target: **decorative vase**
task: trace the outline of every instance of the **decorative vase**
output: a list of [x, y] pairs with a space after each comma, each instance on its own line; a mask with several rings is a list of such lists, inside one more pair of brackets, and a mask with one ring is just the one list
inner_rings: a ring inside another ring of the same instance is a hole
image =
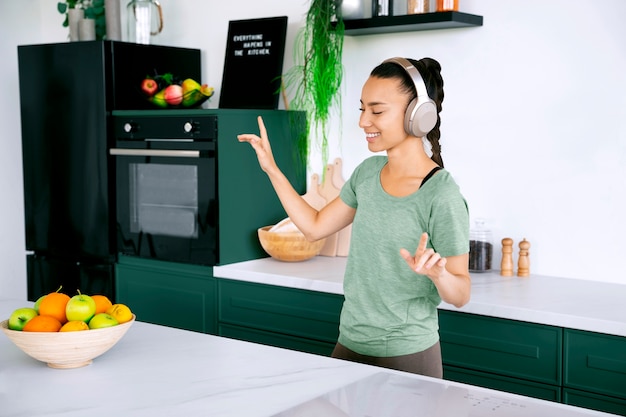
[[105, 0], [105, 9], [106, 31], [106, 40], [122, 41], [121, 28], [121, 19], [120, 0]]
[[338, 6], [339, 12], [344, 20], [349, 20], [371, 18], [372, 16], [372, 0], [336, 0]]
[[80, 8], [75, 8], [67, 10], [68, 15], [69, 35], [70, 42], [79, 41], [79, 30], [78, 25], [79, 21], [84, 20], [84, 10]]

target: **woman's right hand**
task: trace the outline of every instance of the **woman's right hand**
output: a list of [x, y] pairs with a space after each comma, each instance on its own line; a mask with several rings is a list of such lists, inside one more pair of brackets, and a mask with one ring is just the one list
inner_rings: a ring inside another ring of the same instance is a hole
[[266, 128], [263, 121], [262, 117], [258, 115], [258, 123], [260, 136], [255, 134], [241, 134], [237, 136], [239, 142], [248, 142], [255, 151], [261, 168], [264, 172], [269, 173], [277, 168], [273, 155], [269, 141]]

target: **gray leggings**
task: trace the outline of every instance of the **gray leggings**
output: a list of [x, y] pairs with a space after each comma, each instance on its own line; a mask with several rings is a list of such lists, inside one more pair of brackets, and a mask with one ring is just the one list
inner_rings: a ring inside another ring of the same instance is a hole
[[351, 361], [418, 374], [424, 375], [436, 378], [443, 378], [442, 359], [440, 345], [438, 341], [436, 344], [422, 352], [418, 352], [413, 354], [389, 357], [375, 357], [359, 354], [338, 343], [336, 345], [331, 355], [334, 358], [343, 359]]

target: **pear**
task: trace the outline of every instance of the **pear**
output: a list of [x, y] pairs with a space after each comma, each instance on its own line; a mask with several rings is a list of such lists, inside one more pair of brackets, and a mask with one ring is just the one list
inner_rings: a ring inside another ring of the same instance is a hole
[[191, 78], [187, 78], [182, 82], [183, 94], [184, 95], [185, 95], [189, 92], [196, 90], [200, 90], [201, 89], [201, 85], [197, 82]]
[[151, 102], [157, 106], [162, 108], [166, 108], [168, 107], [168, 103], [165, 99], [165, 89], [162, 89], [153, 96], [148, 98], [150, 102]]
[[214, 89], [206, 84], [201, 85], [193, 80], [192, 79], [188, 79], [183, 82], [183, 107], [189, 107], [196, 106], [201, 104], [214, 94]]

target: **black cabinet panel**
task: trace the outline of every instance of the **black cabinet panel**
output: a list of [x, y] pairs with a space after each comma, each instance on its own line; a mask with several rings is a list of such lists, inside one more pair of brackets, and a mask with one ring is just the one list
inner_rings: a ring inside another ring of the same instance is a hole
[[43, 256], [27, 255], [28, 291], [27, 296], [30, 301], [35, 301], [42, 295], [56, 291], [61, 287], [63, 292], [71, 296], [77, 294], [78, 289], [82, 293], [91, 295], [102, 294], [114, 301], [114, 264], [100, 264], [85, 262], [69, 262]]

